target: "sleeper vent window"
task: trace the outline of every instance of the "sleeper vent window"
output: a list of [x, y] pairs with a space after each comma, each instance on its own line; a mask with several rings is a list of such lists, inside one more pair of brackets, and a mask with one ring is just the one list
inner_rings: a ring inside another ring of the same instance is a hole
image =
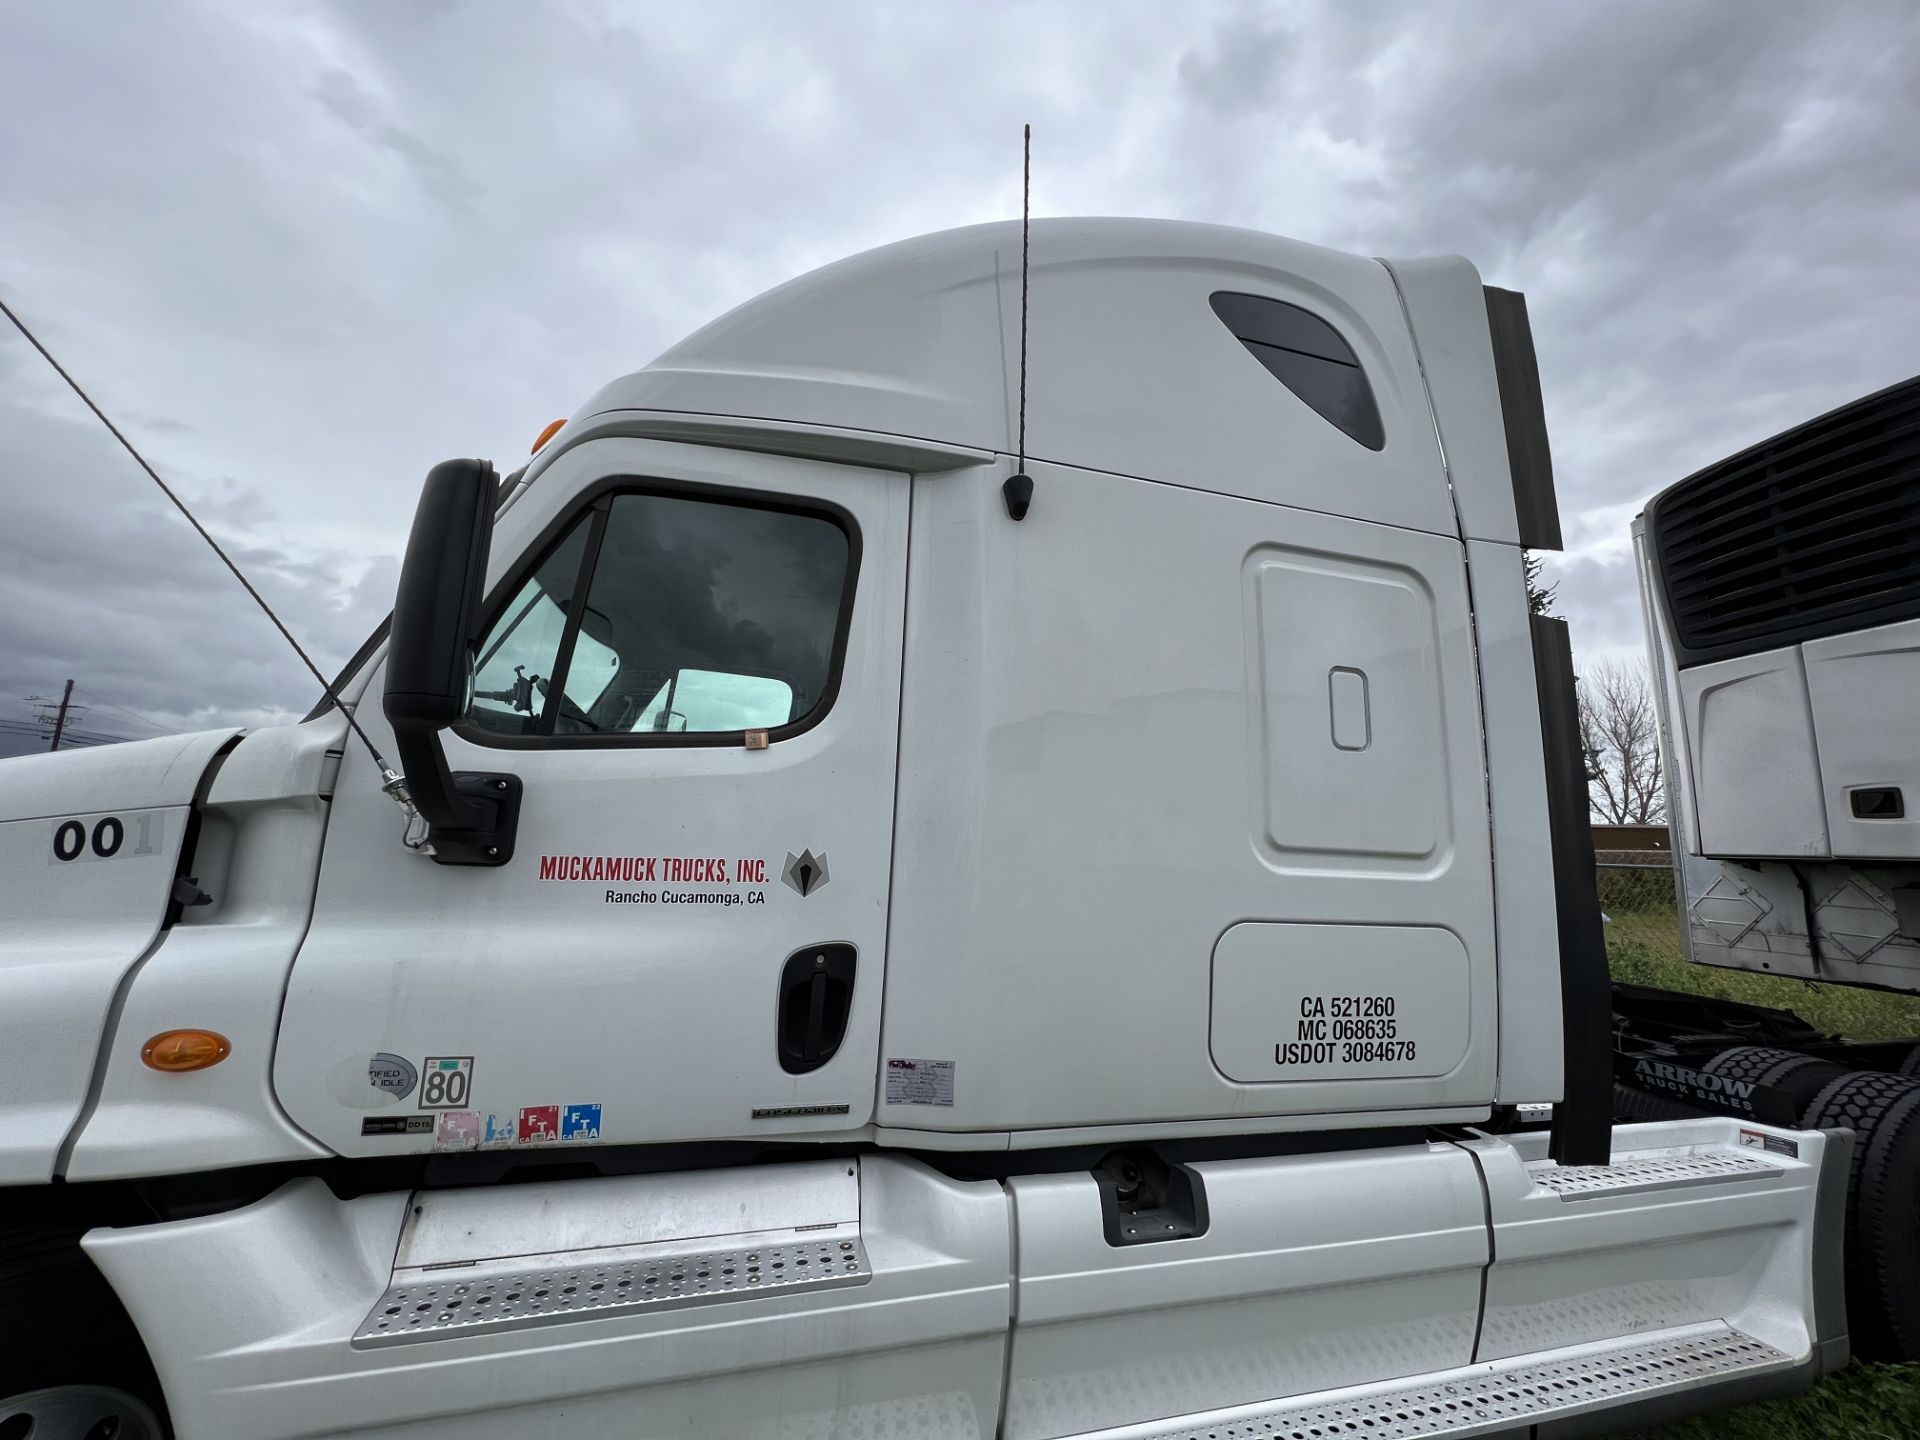
[[1217, 292], [1210, 298], [1213, 311], [1254, 358], [1304, 403], [1355, 441], [1375, 451], [1384, 448], [1384, 430], [1367, 378], [1353, 350], [1330, 324], [1304, 308], [1273, 299], [1230, 292]]

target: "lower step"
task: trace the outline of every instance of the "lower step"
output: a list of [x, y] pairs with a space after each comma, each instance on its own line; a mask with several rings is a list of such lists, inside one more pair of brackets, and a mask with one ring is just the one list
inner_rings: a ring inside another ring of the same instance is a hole
[[1727, 1325], [1691, 1327], [1605, 1347], [1591, 1346], [1461, 1369], [1408, 1381], [1329, 1392], [1090, 1433], [1080, 1440], [1388, 1440], [1467, 1436], [1516, 1430], [1589, 1411], [1606, 1409], [1711, 1386], [1727, 1386], [1726, 1403], [1737, 1403], [1740, 1384], [1793, 1370], [1792, 1357]]
[[745, 1244], [729, 1250], [695, 1251], [649, 1246], [602, 1252], [572, 1264], [449, 1268], [436, 1272], [416, 1272], [390, 1286], [351, 1340], [355, 1348], [444, 1339], [456, 1336], [598, 1318], [644, 1310], [657, 1311], [863, 1284], [873, 1275], [860, 1240], [828, 1238], [809, 1242]]

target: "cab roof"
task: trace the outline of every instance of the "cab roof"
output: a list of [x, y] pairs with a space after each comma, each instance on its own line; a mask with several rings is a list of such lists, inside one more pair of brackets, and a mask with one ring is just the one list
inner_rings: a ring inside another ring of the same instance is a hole
[[[1030, 458], [1453, 534], [1459, 533], [1406, 308], [1390, 264], [1244, 229], [1162, 220], [1083, 218], [1032, 223], [1026, 452]], [[1017, 221], [945, 231], [881, 247], [805, 274], [737, 307], [591, 398], [575, 421], [627, 412], [712, 416], [888, 435], [1011, 455], [1018, 442], [1022, 229]], [[1357, 439], [1272, 374], [1214, 305], [1216, 295], [1257, 297], [1304, 309], [1339, 336], [1370, 387], [1379, 429]], [[1464, 260], [1412, 262], [1452, 293], [1469, 291], [1485, 325], [1478, 274]]]

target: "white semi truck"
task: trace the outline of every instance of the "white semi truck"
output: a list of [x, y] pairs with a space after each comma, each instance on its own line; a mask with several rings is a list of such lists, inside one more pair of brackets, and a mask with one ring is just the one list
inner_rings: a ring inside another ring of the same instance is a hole
[[[1456, 259], [1381, 262], [1220, 227], [1091, 219], [1033, 226], [1029, 328], [1019, 225], [984, 226], [897, 244], [808, 275], [747, 304], [594, 397], [506, 484], [474, 460], [437, 466], [422, 495], [392, 617], [307, 720], [6, 762], [0, 774], [0, 1435], [4, 1440], [784, 1436], [1289, 1440], [1586, 1434], [1802, 1387], [1849, 1355], [1841, 1257], [1851, 1132], [1708, 1114], [1613, 1127], [1608, 997], [1564, 629], [1529, 615], [1522, 550], [1559, 539], [1525, 304]], [[1520, 1106], [1552, 1105], [1551, 1128], [1515, 1129]]]

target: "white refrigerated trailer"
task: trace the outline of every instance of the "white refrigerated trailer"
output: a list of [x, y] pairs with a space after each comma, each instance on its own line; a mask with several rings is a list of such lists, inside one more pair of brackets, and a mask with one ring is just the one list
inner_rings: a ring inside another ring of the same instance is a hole
[[[1669, 796], [1680, 942], [1693, 963], [1840, 986], [1920, 993], [1920, 377], [1851, 402], [1719, 461], [1661, 492], [1634, 525]], [[1884, 1360], [1920, 1360], [1920, 1038], [1863, 1041], [1824, 1035], [1789, 1012], [1620, 986], [1615, 1001], [1617, 1068], [1630, 1114], [1719, 1112], [1856, 1132], [1847, 1241], [1851, 1333], [1857, 1353]]]
[[[1607, 996], [1564, 630], [1529, 616], [1522, 550], [1559, 539], [1525, 304], [1457, 259], [1379, 261], [1213, 226], [1093, 219], [1033, 226], [1029, 329], [1017, 224], [930, 235], [827, 267], [748, 303], [593, 398], [504, 486], [479, 461], [448, 462], [427, 477], [392, 616], [309, 719], [0, 764], [0, 1434], [272, 1440], [325, 1436], [1245, 1437], [1575, 1435], [1800, 1387], [1848, 1356], [1839, 1254], [1850, 1136], [1711, 1115], [1612, 1128]], [[1501, 1133], [1529, 1103], [1553, 1104], [1552, 1131]], [[410, 815], [372, 751], [399, 757]]]

